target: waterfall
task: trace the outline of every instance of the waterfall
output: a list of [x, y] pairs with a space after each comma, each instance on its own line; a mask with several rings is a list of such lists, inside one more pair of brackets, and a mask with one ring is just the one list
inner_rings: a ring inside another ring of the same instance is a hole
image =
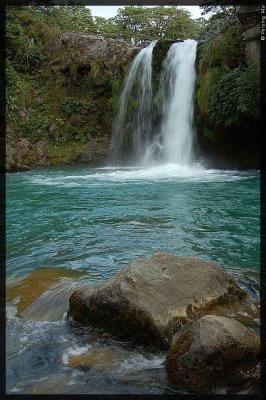
[[192, 159], [193, 123], [195, 73], [195, 65], [197, 42], [189, 39], [182, 42], [176, 43], [171, 46], [164, 61], [161, 77], [160, 87], [164, 100], [162, 108], [162, 119], [160, 133], [160, 140], [163, 147], [163, 161], [185, 165], [189, 165]]
[[121, 157], [130, 149], [129, 161], [146, 166], [165, 163], [172, 163], [184, 165], [190, 165], [193, 155], [193, 123], [195, 75], [195, 65], [197, 42], [189, 39], [182, 42], [174, 43], [170, 48], [163, 62], [158, 92], [155, 97], [160, 121], [159, 125], [156, 129], [152, 125], [152, 116], [155, 111], [153, 107], [154, 101], [152, 90], [152, 53], [156, 42], [152, 42], [149, 46], [141, 50], [136, 56], [128, 73], [120, 100], [120, 108], [115, 122], [110, 151], [110, 158], [112, 162], [121, 161]]
[[152, 56], [153, 48], [156, 42], [155, 40], [147, 47], [142, 49], [136, 56], [127, 75], [125, 82], [123, 91], [120, 100], [119, 111], [114, 124], [113, 133], [109, 155], [111, 161], [115, 162], [119, 161], [125, 145], [131, 147], [131, 161], [139, 162], [142, 158], [150, 138], [152, 129]]

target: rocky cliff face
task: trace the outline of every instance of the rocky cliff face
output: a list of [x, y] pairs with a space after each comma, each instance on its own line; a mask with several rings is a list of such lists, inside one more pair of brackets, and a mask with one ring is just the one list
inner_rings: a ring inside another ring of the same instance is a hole
[[67, 32], [61, 34], [51, 41], [48, 51], [48, 56], [50, 64], [50, 67], [54, 73], [60, 72], [64, 74], [66, 73], [75, 74], [83, 76], [89, 74], [93, 68], [94, 64], [95, 63], [99, 64], [105, 72], [110, 74], [110, 75], [123, 73], [126, 63], [130, 60], [132, 56], [138, 49], [127, 44], [124, 40], [114, 39], [107, 39], [101, 36], [94, 35], [87, 33]]
[[112, 122], [117, 111], [119, 97], [124, 77], [131, 60], [139, 49], [128, 44], [124, 40], [108, 39], [87, 33], [67, 32], [54, 37], [48, 45], [45, 62], [40, 67], [38, 76], [26, 76], [26, 82], [27, 96], [21, 97], [19, 109], [8, 122], [7, 131], [7, 171], [15, 171], [28, 168], [32, 165], [53, 165], [77, 162], [93, 164], [103, 163], [107, 156], [112, 129]]
[[247, 61], [258, 64], [260, 63], [260, 6], [239, 6], [237, 14], [240, 21], [243, 27], [243, 32], [242, 36], [245, 43], [245, 52]]

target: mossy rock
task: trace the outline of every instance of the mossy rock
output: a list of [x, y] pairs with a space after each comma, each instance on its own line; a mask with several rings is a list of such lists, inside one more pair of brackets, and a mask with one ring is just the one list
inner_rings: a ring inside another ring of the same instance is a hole
[[153, 52], [152, 65], [153, 77], [153, 81], [157, 86], [159, 82], [159, 78], [162, 67], [163, 61], [164, 60], [169, 49], [173, 43], [178, 42], [175, 40], [165, 39], [161, 39], [159, 40], [158, 40], [154, 47]]
[[166, 356], [166, 366], [168, 379], [171, 383], [179, 386], [191, 392], [202, 394], [207, 394], [214, 393], [218, 388], [223, 389], [231, 388], [232, 391], [243, 384], [249, 379], [259, 380], [255, 372], [259, 361], [260, 341], [258, 336], [249, 329], [233, 319], [212, 315], [208, 315], [188, 325], [172, 345]]

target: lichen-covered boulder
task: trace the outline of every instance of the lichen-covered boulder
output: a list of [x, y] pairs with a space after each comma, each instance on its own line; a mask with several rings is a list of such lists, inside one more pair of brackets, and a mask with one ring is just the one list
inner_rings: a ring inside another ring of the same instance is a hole
[[253, 372], [258, 361], [260, 342], [259, 337], [249, 329], [238, 322], [231, 318], [220, 317], [213, 315], [207, 315], [188, 325], [172, 345], [166, 356], [166, 366], [168, 378], [170, 382], [180, 386], [190, 392], [194, 392], [204, 394], [212, 393], [219, 388], [233, 387], [242, 383], [250, 377], [254, 378]]
[[219, 265], [195, 257], [180, 257], [165, 253], [157, 253], [157, 254], [132, 261], [113, 277], [103, 284], [96, 286], [93, 292], [84, 289], [74, 292], [70, 298], [69, 316], [74, 320], [86, 325], [94, 325], [105, 329], [117, 335], [135, 339], [140, 343], [157, 346], [163, 348], [168, 348], [174, 335], [183, 323], [190, 319], [206, 314], [211, 306], [229, 301], [234, 301], [245, 298], [246, 293], [237, 286], [233, 278]]

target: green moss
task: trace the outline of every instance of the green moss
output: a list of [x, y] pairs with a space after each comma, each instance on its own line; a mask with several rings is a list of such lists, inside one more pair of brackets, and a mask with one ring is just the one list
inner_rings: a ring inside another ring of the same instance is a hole
[[177, 358], [178, 358], [183, 354], [189, 350], [191, 343], [190, 337], [188, 331], [183, 333], [177, 338], [177, 339], [171, 346], [171, 347], [167, 354], [166, 361], [167, 365], [173, 361]]
[[56, 145], [49, 143], [46, 144], [45, 153], [46, 151], [47, 159], [50, 165], [57, 165], [75, 162], [79, 156], [81, 156], [84, 151], [86, 147], [86, 145], [82, 143], [70, 142], [60, 145]]
[[39, 116], [35, 117], [36, 116], [33, 117], [20, 123], [19, 126], [20, 131], [23, 137], [24, 137], [28, 138], [31, 143], [36, 143], [40, 140], [48, 137], [48, 122], [44, 119], [42, 120]]
[[247, 296], [246, 292], [240, 288], [232, 281], [231, 281], [228, 286], [227, 290], [228, 294], [229, 297], [233, 299], [237, 299], [242, 300], [246, 298]]
[[153, 73], [153, 81], [156, 87], [157, 85], [158, 87], [159, 80], [159, 76], [162, 68], [162, 64], [168, 51], [171, 46], [175, 41], [174, 40], [164, 39], [159, 39], [153, 49], [152, 69]]

